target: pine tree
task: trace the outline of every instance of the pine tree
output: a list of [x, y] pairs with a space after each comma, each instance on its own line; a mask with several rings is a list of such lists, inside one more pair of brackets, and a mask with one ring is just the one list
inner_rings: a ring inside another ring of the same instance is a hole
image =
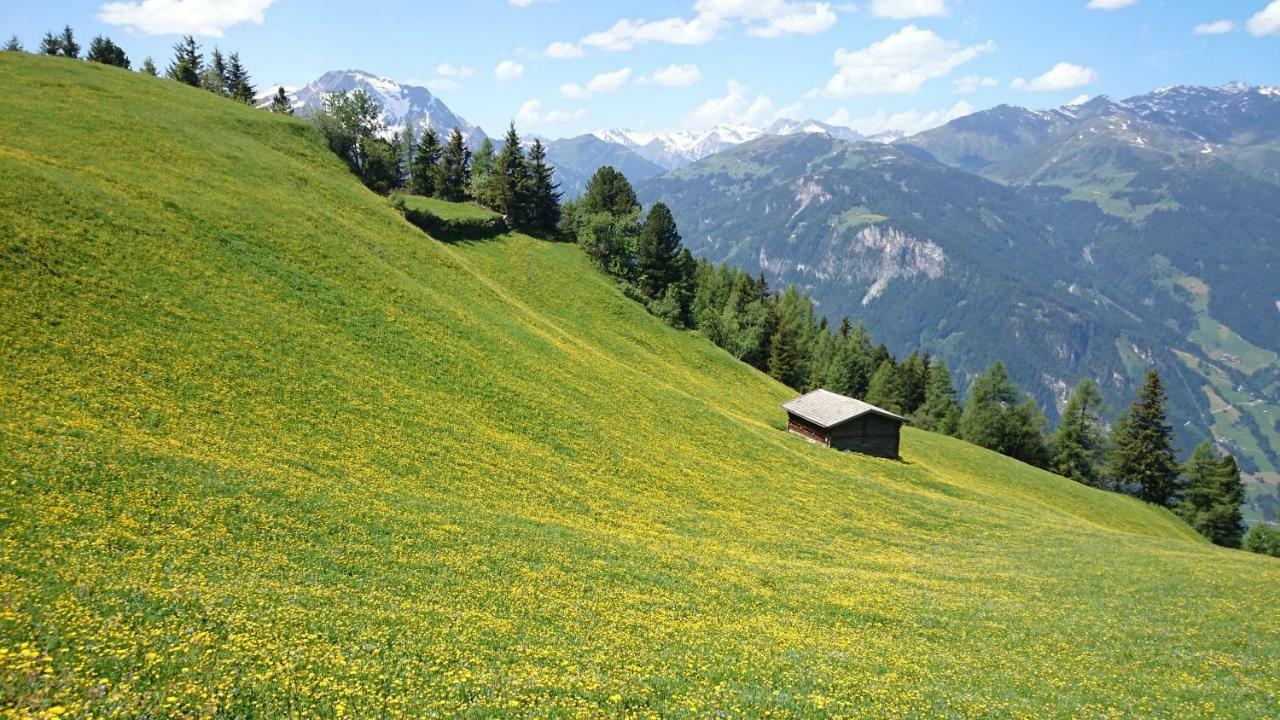
[[607, 213], [617, 216], [624, 216], [640, 210], [640, 204], [633, 188], [625, 176], [610, 166], [603, 166], [596, 171], [588, 182], [578, 203], [578, 210], [585, 215], [600, 213]]
[[414, 194], [424, 196], [433, 196], [440, 190], [440, 178], [441, 170], [440, 165], [442, 154], [438, 134], [434, 128], [428, 126], [423, 136], [418, 143], [411, 169], [410, 178], [410, 191]]
[[953, 436], [958, 430], [960, 411], [951, 375], [945, 363], [939, 358], [934, 358], [930, 364], [924, 402], [911, 417], [913, 425], [922, 429], [934, 431]]
[[252, 105], [255, 100], [256, 89], [250, 81], [250, 77], [246, 69], [243, 65], [237, 52], [232, 52], [228, 58], [223, 77], [224, 91], [229, 97], [246, 104]]
[[115, 44], [108, 38], [101, 36], [95, 36], [91, 41], [86, 59], [91, 62], [95, 62], [130, 69], [130, 62], [124, 50]]
[[496, 152], [492, 140], [486, 137], [481, 144], [480, 148], [473, 154], [469, 180], [469, 193], [475, 201], [491, 209], [497, 207], [497, 187], [495, 170]]
[[667, 287], [675, 278], [675, 261], [680, 252], [681, 239], [671, 212], [664, 203], [658, 202], [651, 208], [638, 236], [636, 259], [637, 285], [643, 294], [651, 300], [662, 297]]
[[1153, 367], [1148, 373], [1136, 401], [1132, 404], [1124, 422], [1116, 425], [1109, 465], [1109, 473], [1113, 481], [1124, 486], [1136, 487], [1138, 496], [1148, 502], [1167, 506], [1173, 499], [1177, 487], [1178, 467], [1173, 448], [1172, 428], [1167, 424], [1165, 408], [1166, 396], [1157, 370]]
[[767, 371], [770, 376], [782, 383], [791, 387], [795, 387], [796, 359], [796, 345], [794, 332], [790, 327], [784, 325], [775, 332], [770, 340], [767, 364]]
[[158, 71], [152, 58], [149, 55], [144, 61], [140, 70], [141, 73], [154, 77], [158, 77]]
[[988, 370], [974, 381], [960, 421], [960, 436], [970, 442], [1031, 464], [1043, 466], [1048, 463], [1048, 452], [1043, 436], [1044, 417], [1034, 400], [1026, 398], [1023, 393], [1011, 380], [1003, 363], [997, 360]]
[[918, 351], [913, 350], [901, 364], [901, 377], [903, 385], [903, 402], [902, 411], [906, 414], [914, 413], [924, 402], [929, 369], [929, 360], [927, 352], [922, 356]]
[[51, 56], [56, 56], [60, 54], [62, 49], [62, 45], [59, 37], [48, 31], [42, 38], [40, 48], [40, 53]]
[[870, 379], [865, 401], [895, 414], [902, 414], [904, 410], [905, 398], [905, 389], [901, 369], [890, 360], [883, 360]]
[[4, 45], [0, 50], [0, 51], [11, 52], [23, 52], [24, 48], [17, 36], [13, 35]]
[[200, 75], [200, 86], [214, 94], [225, 95], [229, 94], [228, 69], [225, 59], [216, 45], [212, 52], [209, 64]]
[[529, 221], [531, 226], [546, 235], [554, 233], [559, 226], [561, 217], [559, 185], [554, 181], [554, 169], [546, 162], [546, 150], [540, 139], [535, 139], [529, 153], [530, 193], [530, 214]]
[[166, 72], [168, 78], [196, 87], [200, 86], [203, 67], [203, 61], [199, 51], [199, 46], [191, 35], [185, 35], [181, 42], [174, 45], [174, 57]]
[[1088, 485], [1102, 487], [1102, 465], [1106, 439], [1101, 413], [1103, 405], [1103, 397], [1096, 384], [1086, 377], [1080, 381], [1073, 390], [1063, 411], [1061, 421], [1051, 440], [1052, 454], [1050, 469], [1055, 473]]
[[448, 143], [443, 150], [441, 160], [440, 180], [437, 192], [440, 197], [453, 201], [463, 201], [468, 199], [467, 186], [470, 173], [470, 152], [466, 145], [460, 129], [454, 127]]
[[62, 56], [75, 59], [79, 58], [81, 48], [79, 44], [75, 41], [73, 32], [69, 25], [65, 26], [59, 39], [59, 52]]
[[1206, 441], [1198, 446], [1184, 467], [1186, 481], [1174, 511], [1199, 532], [1214, 543], [1229, 547], [1240, 547], [1243, 520], [1240, 508], [1244, 500], [1244, 492], [1238, 465], [1232, 456], [1218, 457]]
[[269, 108], [271, 112], [282, 114], [293, 115], [294, 111], [285, 89], [281, 85], [273, 97], [271, 104]]
[[514, 122], [511, 122], [504, 140], [504, 144], [495, 161], [496, 205], [495, 209], [504, 216], [510, 227], [528, 227], [531, 212], [530, 201], [531, 178], [528, 164]]
[[850, 397], [863, 397], [867, 394], [868, 386], [873, 369], [870, 365], [870, 340], [864, 326], [860, 325], [850, 330], [842, 326], [841, 341], [835, 346], [827, 381], [827, 389]]

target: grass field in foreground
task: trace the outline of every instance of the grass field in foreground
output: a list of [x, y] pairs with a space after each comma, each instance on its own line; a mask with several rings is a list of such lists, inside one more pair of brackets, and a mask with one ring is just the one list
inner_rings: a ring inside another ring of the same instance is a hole
[[1055, 477], [951, 439], [907, 429], [902, 463], [834, 452], [785, 434], [779, 404], [792, 393], [693, 335], [672, 330], [620, 294], [574, 247], [515, 235], [449, 246], [425, 236], [350, 177], [311, 128], [174, 83], [69, 60], [3, 53], [0, 57], [0, 472], [0, 716], [201, 717], [1109, 717], [1275, 716], [1280, 713], [1280, 561], [1209, 546], [1169, 513]]

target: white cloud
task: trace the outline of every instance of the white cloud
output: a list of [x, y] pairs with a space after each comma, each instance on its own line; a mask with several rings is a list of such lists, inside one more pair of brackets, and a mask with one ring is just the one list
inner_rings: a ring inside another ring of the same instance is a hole
[[727, 82], [725, 96], [707, 100], [692, 111], [687, 118], [691, 126], [701, 128], [722, 124], [735, 124], [758, 126], [771, 116], [773, 108], [772, 101], [766, 96], [758, 95], [753, 99], [748, 98], [748, 87], [734, 80]]
[[465, 78], [470, 77], [475, 73], [472, 68], [461, 66], [456, 66], [450, 63], [443, 63], [437, 67], [436, 74], [441, 77], [454, 78]]
[[929, 79], [945, 76], [957, 67], [995, 49], [995, 43], [991, 41], [966, 47], [957, 42], [945, 39], [928, 30], [922, 30], [913, 25], [908, 25], [897, 32], [862, 49], [851, 52], [843, 49], [836, 50], [834, 62], [839, 71], [816, 93], [829, 97], [846, 97], [859, 94], [890, 93], [909, 93], [917, 91]]
[[669, 87], [683, 87], [695, 84], [702, 79], [701, 72], [697, 65], [690, 64], [679, 65], [674, 64], [658, 70], [648, 77], [641, 78], [637, 82], [654, 84]]
[[552, 2], [555, 0], [509, 0], [509, 5], [516, 7], [527, 7], [539, 2]]
[[575, 83], [561, 86], [560, 91], [564, 97], [574, 99], [585, 99], [597, 94], [615, 92], [627, 83], [632, 74], [632, 69], [628, 67], [611, 72], [597, 74], [583, 86]]
[[1232, 32], [1236, 27], [1234, 21], [1224, 19], [1211, 22], [1198, 24], [1193, 28], [1193, 32], [1197, 35], [1213, 35], [1224, 34]]
[[1059, 62], [1047, 72], [1028, 81], [1020, 77], [1014, 79], [1010, 85], [1015, 89], [1029, 91], [1054, 91], [1068, 89], [1086, 85], [1097, 79], [1097, 73], [1089, 68], [1064, 62]]
[[952, 106], [923, 113], [914, 109], [891, 114], [880, 109], [870, 116], [855, 117], [845, 108], [841, 108], [826, 120], [828, 124], [847, 127], [868, 136], [886, 132], [899, 133], [910, 135], [942, 125], [955, 119], [972, 113], [974, 109], [968, 102], [961, 100]]
[[1251, 17], [1247, 23], [1247, 29], [1253, 35], [1258, 37], [1269, 35], [1280, 34], [1280, 0], [1273, 0], [1263, 9]]
[[1107, 11], [1111, 11], [1123, 8], [1135, 4], [1138, 0], [1090, 0], [1086, 7], [1089, 9], [1097, 9]]
[[581, 57], [585, 54], [581, 47], [574, 44], [562, 41], [554, 41], [542, 52], [545, 57], [556, 59], [572, 59]]
[[582, 118], [587, 112], [583, 109], [568, 110], [560, 109], [544, 111], [542, 102], [538, 100], [529, 100], [521, 105], [516, 114], [515, 120], [518, 125], [542, 125], [562, 123]]
[[134, 1], [106, 3], [99, 8], [98, 19], [106, 24], [126, 26], [146, 34], [188, 34], [221, 38], [225, 29], [243, 22], [263, 24], [265, 12], [276, 0], [138, 0]]
[[953, 91], [957, 94], [971, 94], [981, 88], [990, 88], [999, 86], [999, 82], [996, 78], [990, 77], [983, 77], [976, 75], [967, 75], [952, 82]]
[[878, 17], [897, 19], [906, 19], [920, 17], [946, 17], [949, 13], [945, 0], [871, 0], [870, 11], [873, 16]]
[[755, 36], [772, 38], [788, 35], [808, 35], [822, 33], [834, 26], [838, 18], [836, 8], [829, 2], [774, 0], [697, 0], [694, 5], [695, 14], [691, 18], [671, 17], [654, 21], [623, 18], [607, 29], [589, 34], [576, 43], [557, 41], [550, 44], [544, 52], [544, 56], [562, 59], [580, 57], [588, 49], [611, 51], [625, 51], [646, 43], [661, 43], [681, 45], [696, 45], [710, 42], [729, 24], [736, 21], [745, 24], [747, 33]]
[[501, 82], [508, 82], [519, 78], [523, 75], [524, 69], [523, 65], [509, 60], [504, 60], [495, 67], [494, 74]]
[[1076, 106], [1081, 105], [1087, 102], [1092, 98], [1087, 94], [1081, 94], [1076, 97], [1067, 103], [1065, 105], [1072, 106]]

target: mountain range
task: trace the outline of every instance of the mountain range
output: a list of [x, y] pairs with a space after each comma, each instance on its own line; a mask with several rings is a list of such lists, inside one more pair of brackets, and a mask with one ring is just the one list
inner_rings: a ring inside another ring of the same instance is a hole
[[840, 141], [827, 134], [757, 138], [638, 185], [644, 203], [667, 202], [695, 255], [766, 272], [775, 285], [793, 282], [809, 289], [827, 317], [860, 320], [898, 351], [918, 345], [941, 354], [960, 371], [962, 385], [998, 358], [1053, 418], [1075, 380], [1088, 376], [1101, 383], [1115, 410], [1127, 404], [1145, 367], [1154, 363], [1169, 377], [1171, 414], [1178, 422], [1185, 451], [1204, 438], [1237, 455], [1251, 476], [1250, 503], [1254, 517], [1274, 518], [1280, 499], [1280, 283], [1280, 185], [1274, 185], [1280, 98], [1275, 89], [1232, 84], [1216, 88], [1177, 87], [1118, 101], [1103, 97], [1045, 112], [1000, 105], [889, 145]]

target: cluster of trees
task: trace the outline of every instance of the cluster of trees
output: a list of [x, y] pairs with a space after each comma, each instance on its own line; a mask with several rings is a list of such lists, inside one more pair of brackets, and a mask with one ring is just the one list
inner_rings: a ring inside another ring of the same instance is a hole
[[460, 129], [454, 128], [447, 142], [442, 146], [437, 132], [429, 127], [414, 148], [411, 134], [406, 135], [412, 154], [408, 188], [415, 194], [457, 201], [474, 201], [503, 215], [508, 225], [550, 236], [558, 230], [561, 218], [560, 192], [554, 178], [554, 171], [547, 161], [545, 148], [540, 139], [535, 139], [527, 152], [513, 122], [509, 127], [500, 150], [487, 137], [474, 155], [468, 148]]
[[1071, 392], [1058, 427], [1049, 434], [1047, 418], [1033, 399], [1014, 383], [999, 360], [973, 381], [963, 404], [959, 401], [950, 370], [942, 360], [916, 349], [899, 361], [883, 344], [876, 344], [863, 325], [852, 326], [846, 317], [833, 329], [824, 318], [817, 318], [809, 294], [791, 285], [779, 292], [770, 289], [763, 274], [755, 278], [740, 268], [694, 260], [682, 242], [669, 208], [656, 202], [646, 215], [625, 175], [605, 166], [591, 178], [581, 198], [563, 205], [563, 230], [630, 295], [673, 326], [694, 329], [730, 353], [800, 392], [820, 388], [859, 398], [908, 418], [915, 426], [953, 436], [1096, 487], [1127, 493], [1171, 509], [1213, 542], [1234, 547], [1241, 545], [1243, 486], [1235, 458], [1216, 454], [1208, 443], [1198, 448], [1185, 465], [1177, 462], [1172, 429], [1166, 418], [1166, 397], [1158, 371], [1151, 369], [1135, 403], [1109, 427], [1102, 392], [1092, 380], [1084, 379]]
[[[215, 47], [207, 65], [198, 45], [192, 36], [188, 35], [174, 46], [174, 57], [165, 73], [168, 78], [249, 104], [255, 101], [255, 89], [247, 70], [235, 52], [225, 56]], [[126, 52], [109, 38], [97, 35], [91, 41], [85, 57], [87, 61], [131, 69], [131, 62]], [[42, 39], [39, 48], [41, 54], [79, 59], [81, 48], [70, 25], [58, 33], [47, 32]], [[151, 57], [146, 57], [139, 72], [153, 76], [160, 75]], [[13, 35], [0, 50], [24, 52], [23, 44]]]

